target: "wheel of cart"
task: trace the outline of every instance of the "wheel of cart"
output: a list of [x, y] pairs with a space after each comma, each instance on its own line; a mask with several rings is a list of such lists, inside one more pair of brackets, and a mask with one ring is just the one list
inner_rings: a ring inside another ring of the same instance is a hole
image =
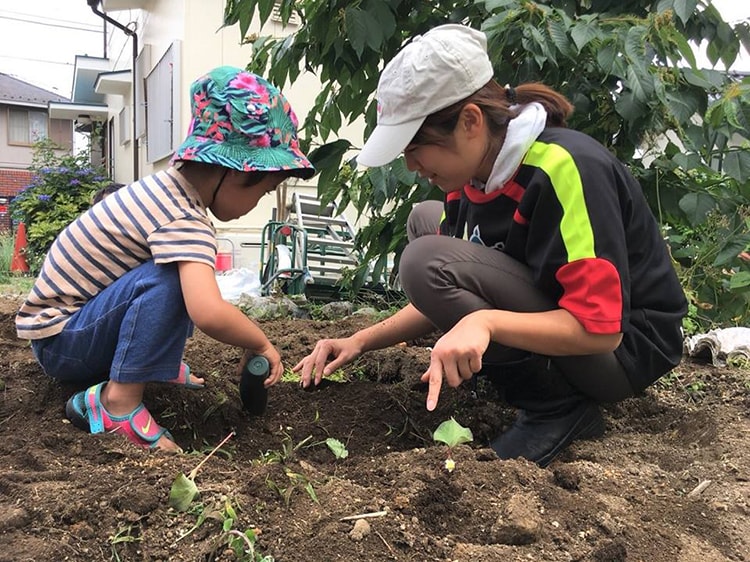
[[261, 282], [261, 294], [266, 296], [275, 290], [279, 290], [285, 294], [301, 294], [305, 292], [305, 285], [313, 281], [305, 265], [306, 261], [307, 233], [301, 228], [296, 225], [285, 222], [271, 221], [264, 226], [262, 233], [260, 260]]

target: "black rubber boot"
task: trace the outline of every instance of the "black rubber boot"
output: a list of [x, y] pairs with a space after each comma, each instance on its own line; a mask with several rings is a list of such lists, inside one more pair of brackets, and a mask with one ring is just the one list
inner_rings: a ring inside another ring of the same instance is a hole
[[493, 440], [491, 445], [501, 459], [525, 458], [545, 468], [574, 440], [598, 437], [604, 433], [604, 422], [598, 405], [572, 387], [547, 357], [533, 356], [514, 364], [495, 367], [490, 378], [504, 396], [505, 402], [519, 409], [517, 418], [512, 426]]

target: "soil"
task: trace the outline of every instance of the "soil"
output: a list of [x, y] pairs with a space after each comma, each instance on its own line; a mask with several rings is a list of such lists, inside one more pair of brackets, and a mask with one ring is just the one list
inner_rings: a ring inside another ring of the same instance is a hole
[[[271, 388], [266, 415], [251, 418], [241, 409], [235, 372], [241, 352], [195, 333], [184, 356], [194, 372], [208, 379], [203, 391], [163, 385], [147, 389], [144, 403], [186, 451], [183, 455], [144, 451], [115, 435], [87, 435], [65, 420], [64, 403], [76, 389], [44, 377], [26, 342], [16, 339], [13, 323], [18, 298], [0, 299], [0, 561], [187, 561], [272, 560], [279, 562], [374, 561], [493, 561], [690, 562], [750, 561], [750, 372], [737, 368], [720, 368], [688, 361], [640, 396], [605, 408], [607, 433], [600, 439], [575, 443], [545, 470], [523, 460], [500, 461], [485, 444], [512, 421], [515, 413], [497, 400], [491, 387], [444, 389], [436, 412], [425, 411], [425, 388], [418, 382], [430, 354], [423, 341], [370, 353], [347, 371], [351, 381], [326, 383], [314, 391], [305, 391], [292, 381]], [[307, 353], [320, 336], [346, 335], [372, 320], [353, 316], [338, 321], [286, 320], [260, 323], [290, 366]], [[170, 488], [178, 475], [188, 474], [232, 431], [236, 434], [200, 467], [194, 481], [201, 493], [186, 512], [178, 512], [169, 505]], [[445, 470], [448, 447], [431, 439], [436, 426], [451, 417], [472, 430], [474, 441], [453, 448], [454, 472]], [[256, 534], [254, 557], [228, 547], [249, 529]], [[338, 459], [325, 441], [331, 437], [344, 445], [348, 456]], [[366, 513], [372, 517], [344, 519]]]

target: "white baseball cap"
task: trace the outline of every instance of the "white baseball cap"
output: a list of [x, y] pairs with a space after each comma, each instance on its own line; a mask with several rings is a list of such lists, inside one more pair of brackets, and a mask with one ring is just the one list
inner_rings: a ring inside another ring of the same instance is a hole
[[366, 166], [382, 166], [397, 158], [413, 138], [428, 116], [465, 98], [479, 90], [493, 78], [493, 69], [487, 53], [487, 41], [484, 33], [466, 26], [455, 24], [446, 24], [434, 28], [421, 36], [415, 36], [412, 41], [400, 50], [384, 69], [379, 80], [377, 93], [378, 105], [377, 125], [357, 158], [357, 162]]

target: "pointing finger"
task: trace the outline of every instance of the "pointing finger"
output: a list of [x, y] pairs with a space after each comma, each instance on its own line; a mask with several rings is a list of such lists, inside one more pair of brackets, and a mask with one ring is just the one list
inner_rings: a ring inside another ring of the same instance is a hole
[[426, 407], [428, 411], [434, 411], [437, 405], [443, 377], [442, 366], [438, 361], [433, 360], [428, 370], [425, 374], [428, 378], [429, 383], [428, 392], [426, 403]]

